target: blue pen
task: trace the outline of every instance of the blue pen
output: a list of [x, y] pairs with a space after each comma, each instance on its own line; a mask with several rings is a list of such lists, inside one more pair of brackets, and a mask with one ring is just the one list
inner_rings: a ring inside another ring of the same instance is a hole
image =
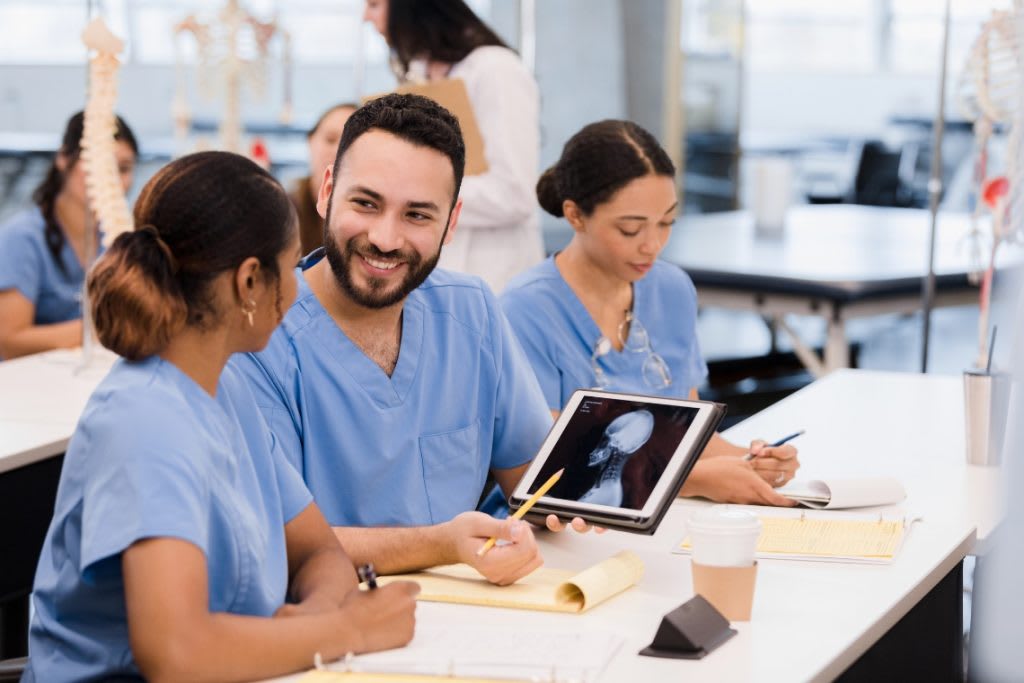
[[[781, 439], [773, 443], [769, 444], [769, 447], [778, 447], [804, 434], [806, 430], [800, 430]], [[754, 453], [748, 453], [742, 457], [744, 461], [749, 461], [755, 458]]]

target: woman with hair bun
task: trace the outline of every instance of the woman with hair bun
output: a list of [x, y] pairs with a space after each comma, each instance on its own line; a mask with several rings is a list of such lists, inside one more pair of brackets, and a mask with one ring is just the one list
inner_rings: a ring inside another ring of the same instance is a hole
[[[15, 216], [0, 228], [0, 359], [8, 359], [52, 349], [79, 346], [82, 339], [81, 289], [85, 278], [87, 229], [96, 229], [95, 221], [90, 221], [84, 167], [80, 160], [84, 115], [81, 111], [72, 116], [66, 125], [61, 145], [43, 180], [31, 196], [35, 206]], [[114, 150], [124, 191], [129, 190], [133, 178], [138, 147], [134, 134], [119, 116], [116, 122]], [[94, 244], [98, 243], [98, 231], [92, 237]]]
[[[587, 125], [566, 143], [559, 161], [542, 175], [535, 190], [542, 209], [557, 217], [564, 217], [574, 230], [573, 240], [564, 250], [512, 280], [501, 298], [501, 304], [532, 364], [551, 409], [556, 414], [576, 389], [595, 387], [630, 393], [695, 398], [707, 371], [696, 338], [697, 298], [693, 283], [681, 269], [656, 259], [671, 233], [678, 207], [672, 161], [649, 132], [629, 121], [607, 120]], [[681, 495], [699, 495], [723, 502], [792, 505], [773, 489], [791, 479], [799, 463], [793, 446], [769, 447], [759, 440], [746, 447], [734, 445], [715, 434], [682, 488]], [[749, 452], [757, 456], [748, 462], [742, 457]]]
[[415, 585], [406, 583], [360, 593], [353, 567], [300, 478], [277, 448], [244, 379], [224, 367], [231, 354], [261, 350], [296, 296], [294, 265], [300, 255], [295, 213], [284, 190], [269, 174], [245, 158], [224, 152], [207, 152], [180, 158], [156, 173], [135, 205], [136, 231], [120, 235], [91, 271], [87, 282], [97, 334], [103, 344], [122, 356], [91, 397], [67, 449], [55, 509], [35, 577], [27, 681], [88, 680], [140, 676], [154, 680], [227, 681], [263, 678], [309, 667], [318, 652], [323, 658], [400, 646], [413, 636]]

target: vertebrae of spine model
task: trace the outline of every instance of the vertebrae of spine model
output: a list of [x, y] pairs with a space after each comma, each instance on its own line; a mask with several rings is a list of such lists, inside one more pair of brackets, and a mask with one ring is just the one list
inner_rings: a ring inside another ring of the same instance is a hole
[[84, 129], [81, 144], [88, 200], [102, 228], [104, 246], [109, 246], [118, 235], [133, 230], [133, 221], [121, 181], [115, 153], [116, 120], [114, 111], [117, 98], [117, 75], [121, 64], [116, 56], [123, 50], [123, 42], [112, 33], [101, 19], [93, 19], [82, 34], [83, 42], [96, 53], [90, 61], [89, 97], [84, 112]]

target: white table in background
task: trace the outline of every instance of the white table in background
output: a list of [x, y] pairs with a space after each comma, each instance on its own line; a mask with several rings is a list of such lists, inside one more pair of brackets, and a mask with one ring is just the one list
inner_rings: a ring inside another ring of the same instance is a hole
[[[841, 205], [794, 206], [787, 212], [784, 231], [779, 236], [764, 236], [757, 233], [751, 212], [739, 211], [682, 216], [660, 258], [684, 268], [696, 285], [700, 305], [750, 311], [762, 315], [790, 338], [797, 356], [817, 378], [837, 368], [849, 367], [849, 343], [845, 328], [846, 321], [858, 317], [919, 311], [922, 304], [922, 280], [927, 272], [930, 215], [927, 210]], [[936, 279], [935, 306], [977, 304], [979, 291], [968, 275], [981, 269], [982, 257], [973, 255], [969, 214], [945, 212], [939, 215], [936, 237]], [[786, 315], [808, 315], [822, 318], [827, 326], [824, 356], [819, 358], [786, 321]], [[1021, 262], [1022, 251], [1004, 244], [999, 256], [1000, 266]]]

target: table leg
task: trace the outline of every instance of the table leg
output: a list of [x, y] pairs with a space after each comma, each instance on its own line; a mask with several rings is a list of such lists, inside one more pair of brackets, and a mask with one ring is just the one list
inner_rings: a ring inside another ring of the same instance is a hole
[[824, 352], [824, 370], [826, 374], [836, 369], [850, 367], [849, 343], [845, 333], [845, 322], [839, 309], [835, 308], [827, 323], [826, 342]]
[[773, 318], [774, 326], [786, 333], [793, 347], [793, 352], [801, 362], [815, 378], [819, 378], [827, 374], [827, 369], [818, 356], [816, 351], [807, 345], [797, 333], [786, 321], [783, 315], [777, 315]]

